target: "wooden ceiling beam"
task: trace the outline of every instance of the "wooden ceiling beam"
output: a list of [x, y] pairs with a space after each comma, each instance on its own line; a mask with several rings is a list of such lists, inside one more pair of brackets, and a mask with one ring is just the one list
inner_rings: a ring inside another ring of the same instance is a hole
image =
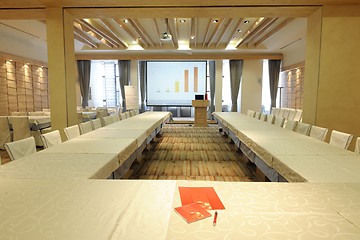
[[277, 26], [264, 36], [260, 39], [254, 44], [255, 46], [256, 47], [268, 39], [275, 33], [277, 32], [284, 27], [289, 23], [295, 19], [293, 18], [289, 18], [285, 20]]
[[210, 18], [208, 22], [208, 24], [206, 28], [205, 33], [203, 40], [203, 42], [202, 46], [205, 47], [205, 44], [207, 40], [210, 30], [211, 24], [213, 23], [214, 19], [212, 18]]
[[229, 28], [233, 21], [233, 18], [230, 18], [225, 25], [221, 33], [220, 32], [220, 37], [216, 43], [215, 42], [215, 47], [217, 48], [221, 42], [224, 37], [226, 33], [229, 29]]
[[151, 45], [153, 47], [155, 46], [153, 42], [141, 25], [136, 19], [128, 19], [128, 20], [130, 24], [133, 28], [139, 35], [142, 38], [147, 42], [147, 45]]
[[252, 40], [259, 36], [271, 26], [278, 18], [273, 18], [271, 19], [267, 19], [260, 24], [259, 25], [252, 33], [250, 33], [245, 41], [243, 41], [243, 44], [247, 44]]
[[92, 48], [98, 48], [98, 44], [94, 41], [91, 38], [86, 32], [81, 29], [80, 29], [76, 26], [74, 26], [74, 34], [76, 39], [88, 46]]
[[247, 31], [244, 35], [242, 39], [237, 43], [235, 47], [237, 48], [242, 45], [242, 44], [248, 37], [259, 25], [263, 20], [263, 18], [261, 21], [261, 18], [258, 18], [254, 23]]
[[110, 42], [105, 38], [104, 38], [98, 30], [94, 28], [88, 23], [85, 21], [81, 19], [76, 19], [75, 22], [78, 22], [76, 23], [80, 24], [82, 30], [84, 30], [86, 32], [91, 32], [95, 38], [96, 38], [100, 41], [105, 45], [109, 47], [110, 48], [114, 48], [115, 46], [114, 44]]
[[235, 27], [229, 36], [226, 40], [225, 43], [226, 41], [226, 45], [227, 47], [230, 43], [230, 42], [234, 36], [235, 34], [238, 30], [239, 29], [240, 29], [241, 24], [243, 20], [243, 18], [240, 18], [235, 25]]
[[220, 19], [217, 23], [217, 24], [208, 41], [207, 46], [208, 47], [210, 46], [215, 37], [215, 35], [216, 37], [220, 29], [223, 25], [225, 21], [225, 19]]
[[101, 36], [109, 42], [110, 42], [117, 48], [121, 47], [124, 48], [126, 47], [119, 41], [118, 40], [113, 34], [108, 31], [93, 19], [87, 19], [87, 21], [83, 20], [85, 22], [90, 25], [90, 27], [93, 31], [97, 31], [100, 36]]
[[[157, 36], [160, 36], [160, 32], [158, 24], [155, 18], [153, 18], [154, 24], [157, 32]], [[158, 41], [159, 39], [159, 44], [161, 48], [163, 45], [162, 41], [161, 41], [159, 37]]]
[[191, 18], [190, 33], [190, 37], [189, 42], [190, 48], [195, 47], [196, 47], [197, 43], [197, 18]]
[[148, 44], [146, 43], [144, 39], [140, 38], [142, 37], [133, 33], [123, 21], [124, 20], [118, 19], [114, 19], [114, 20], [126, 33], [144, 49], [146, 49], [148, 48]]
[[107, 27], [108, 31], [112, 32], [111, 33], [124, 48], [128, 48], [128, 45], [125, 40], [122, 39], [117, 29], [112, 25], [110, 21], [114, 21], [111, 19], [112, 20], [106, 19], [99, 19], [99, 21], [100, 21]]
[[178, 48], [179, 44], [178, 46], [178, 34], [176, 28], [177, 30], [177, 25], [176, 20], [177, 19], [173, 18], [172, 19], [168, 21], [170, 34], [172, 35], [172, 38], [173, 44], [175, 48]]

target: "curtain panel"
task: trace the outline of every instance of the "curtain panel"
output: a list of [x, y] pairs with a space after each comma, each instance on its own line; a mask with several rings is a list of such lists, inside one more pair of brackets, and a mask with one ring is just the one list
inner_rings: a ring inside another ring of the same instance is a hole
[[145, 112], [145, 108], [146, 90], [146, 80], [147, 82], [146, 75], [146, 61], [141, 61], [139, 62], [140, 86], [140, 92], [141, 102], [140, 111], [141, 113]]
[[214, 100], [215, 94], [215, 73], [216, 75], [215, 66], [215, 61], [210, 61], [209, 64], [209, 71], [210, 89], [210, 113], [213, 113], [215, 110], [215, 104]]
[[237, 112], [237, 99], [238, 97], [240, 84], [242, 75], [243, 67], [243, 60], [229, 60], [230, 70], [230, 76], [231, 96], [231, 111], [233, 112]]
[[80, 90], [82, 98], [82, 107], [84, 108], [88, 106], [89, 97], [90, 83], [90, 77], [91, 65], [91, 61], [89, 60], [77, 60], [78, 78], [79, 83], [80, 87]]
[[130, 60], [118, 60], [119, 74], [119, 83], [122, 100], [121, 105], [122, 109], [122, 113], [126, 111], [126, 102], [125, 89], [125, 85], [129, 85], [130, 81]]
[[281, 64], [281, 60], [270, 60], [268, 61], [269, 69], [269, 79], [270, 91], [271, 103], [270, 110], [272, 107], [276, 107], [276, 102], [278, 87], [280, 70]]

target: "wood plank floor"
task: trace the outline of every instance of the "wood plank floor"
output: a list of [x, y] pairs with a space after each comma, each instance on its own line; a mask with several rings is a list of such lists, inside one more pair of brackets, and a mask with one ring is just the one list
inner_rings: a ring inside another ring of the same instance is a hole
[[163, 129], [161, 136], [156, 139], [144, 153], [143, 160], [139, 163], [135, 163], [132, 167], [132, 172], [128, 179], [178, 179], [197, 180], [220, 181], [238, 181], [243, 182], [256, 181], [252, 172], [241, 159], [241, 153], [237, 150], [236, 146], [232, 143], [218, 131], [218, 126], [213, 124], [208, 127], [194, 127], [187, 125], [167, 124]]

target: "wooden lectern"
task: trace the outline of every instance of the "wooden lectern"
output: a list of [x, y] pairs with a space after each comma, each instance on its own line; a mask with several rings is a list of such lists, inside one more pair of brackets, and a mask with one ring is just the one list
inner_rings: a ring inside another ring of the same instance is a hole
[[195, 109], [195, 117], [194, 126], [197, 127], [206, 127], [207, 125], [207, 107], [209, 107], [210, 103], [210, 101], [208, 100], [192, 100], [192, 105]]

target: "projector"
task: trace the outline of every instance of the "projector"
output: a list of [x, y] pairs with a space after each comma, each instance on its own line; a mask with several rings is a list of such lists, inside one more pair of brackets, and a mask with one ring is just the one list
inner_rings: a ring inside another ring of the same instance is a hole
[[171, 34], [170, 34], [166, 32], [164, 32], [164, 33], [160, 35], [160, 39], [166, 41], [167, 40], [171, 40], [172, 38]]

